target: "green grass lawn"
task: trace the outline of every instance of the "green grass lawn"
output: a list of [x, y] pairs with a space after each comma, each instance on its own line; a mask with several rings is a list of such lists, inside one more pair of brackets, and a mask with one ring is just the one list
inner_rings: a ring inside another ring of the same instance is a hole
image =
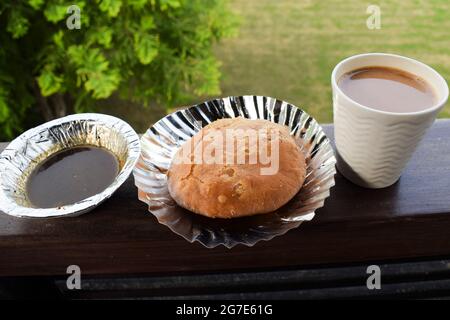
[[[423, 1], [413, 0], [368, 2], [357, 0], [340, 1], [276, 0], [230, 0], [230, 7], [240, 18], [239, 34], [235, 38], [225, 40], [215, 46], [216, 55], [222, 62], [221, 96], [250, 94], [265, 95], [288, 101], [304, 109], [322, 123], [332, 122], [332, 111], [330, 77], [333, 68], [341, 59], [355, 54], [369, 52], [387, 52], [409, 56], [432, 66], [449, 81], [450, 77], [450, 0]], [[125, 102], [115, 103], [108, 102], [104, 107], [100, 106], [98, 111], [116, 115], [129, 122], [138, 132], [144, 132], [148, 126], [165, 115], [165, 106], [157, 105], [147, 108]], [[370, 2], [379, 5], [381, 9], [381, 30], [369, 30], [366, 25], [367, 17], [366, 10]], [[439, 117], [450, 117], [450, 104], [447, 105]], [[192, 99], [191, 103], [203, 102], [209, 97]], [[180, 107], [175, 105], [168, 108]]]
[[[341, 59], [351, 55], [367, 52], [386, 52], [404, 55], [417, 59], [433, 67], [449, 81], [450, 77], [450, 1], [416, 1], [412, 0], [392, 1], [376, 1], [372, 2], [352, 0], [347, 1], [267, 0], [231, 0], [231, 9], [241, 16], [241, 25], [239, 35], [232, 39], [228, 39], [216, 46], [217, 55], [223, 63], [222, 92], [223, 96], [248, 94], [267, 95], [288, 101], [303, 108], [321, 122], [332, 122], [332, 113], [330, 75], [333, 68]], [[369, 30], [366, 26], [366, 9], [370, 2], [381, 6], [381, 30]], [[450, 104], [440, 113], [440, 117], [450, 117]]]

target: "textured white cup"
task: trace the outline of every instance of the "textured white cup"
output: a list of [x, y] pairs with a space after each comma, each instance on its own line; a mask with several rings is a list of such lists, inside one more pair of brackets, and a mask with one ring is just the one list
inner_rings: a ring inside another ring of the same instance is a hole
[[[369, 53], [352, 56], [342, 61], [334, 68], [331, 78], [333, 97], [334, 128], [337, 153], [337, 168], [349, 180], [361, 186], [371, 188], [381, 188], [389, 186], [396, 182], [427, 129], [435, 120], [437, 114], [445, 104], [448, 98], [449, 90], [446, 81], [432, 68], [418, 61], [398, 55], [381, 53]], [[437, 103], [429, 108], [420, 112], [402, 113], [386, 112], [370, 108], [360, 104], [346, 96], [338, 86], [338, 81], [342, 75], [350, 71], [367, 66], [380, 66], [397, 68], [419, 76], [432, 86], [437, 97]]]

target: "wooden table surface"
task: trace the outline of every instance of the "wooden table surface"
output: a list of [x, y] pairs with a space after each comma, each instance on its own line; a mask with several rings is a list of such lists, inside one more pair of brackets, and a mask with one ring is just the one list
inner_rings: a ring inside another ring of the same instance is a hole
[[[196, 243], [191, 244], [158, 223], [147, 210], [146, 205], [137, 200], [137, 193], [132, 177], [106, 202], [91, 212], [75, 218], [39, 219], [14, 218], [0, 213], [0, 276], [45, 275], [64, 275], [68, 265], [78, 264], [85, 275], [167, 275], [217, 272], [260, 271], [291, 267], [361, 263], [371, 261], [389, 261], [393, 259], [450, 256], [450, 120], [438, 120], [427, 134], [398, 182], [389, 188], [376, 190], [365, 189], [354, 185], [337, 173], [336, 184], [322, 209], [318, 210], [315, 218], [284, 235], [267, 242], [260, 242], [251, 248], [240, 246], [230, 249], [222, 247], [207, 249]], [[332, 139], [332, 126], [328, 125], [324, 127]]]

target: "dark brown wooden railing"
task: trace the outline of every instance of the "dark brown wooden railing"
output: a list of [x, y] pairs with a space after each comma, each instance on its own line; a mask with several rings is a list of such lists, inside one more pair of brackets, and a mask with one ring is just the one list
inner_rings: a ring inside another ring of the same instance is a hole
[[[147, 278], [189, 276], [209, 273], [226, 275], [245, 272], [250, 275], [256, 272], [280, 272], [290, 270], [317, 269], [374, 263], [394, 263], [398, 261], [439, 261], [439, 274], [445, 273], [448, 280], [449, 263], [441, 262], [450, 257], [450, 120], [438, 120], [427, 134], [398, 182], [389, 188], [376, 190], [365, 189], [355, 186], [337, 173], [336, 185], [332, 190], [324, 208], [320, 209], [313, 221], [303, 224], [298, 228], [268, 242], [261, 242], [251, 248], [240, 246], [230, 249], [222, 247], [207, 249], [196, 243], [191, 244], [158, 223], [148, 211], [145, 205], [138, 200], [132, 177], [106, 202], [91, 212], [75, 218], [41, 219], [22, 219], [0, 214], [0, 274], [2, 278], [29, 276], [48, 276], [52, 279], [60, 279], [65, 276], [67, 266], [75, 264], [81, 267], [83, 276], [93, 279], [100, 277], [116, 278], [143, 277]], [[324, 127], [329, 136], [333, 138], [331, 124]]]

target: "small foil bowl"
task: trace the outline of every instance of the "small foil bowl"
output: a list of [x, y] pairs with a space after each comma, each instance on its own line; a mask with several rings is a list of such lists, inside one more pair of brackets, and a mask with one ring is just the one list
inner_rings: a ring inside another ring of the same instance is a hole
[[[304, 111], [286, 102], [263, 96], [238, 96], [211, 100], [168, 115], [149, 128], [141, 140], [142, 153], [133, 172], [140, 200], [148, 204], [150, 212], [164, 225], [191, 242], [197, 241], [209, 248], [223, 245], [230, 248], [238, 244], [252, 246], [259, 241], [271, 239], [299, 226], [302, 222], [312, 220], [316, 210], [324, 205], [324, 201], [329, 195], [330, 189], [334, 184], [335, 166], [336, 162], [331, 144], [318, 123]], [[218, 119], [240, 117], [252, 119], [264, 119], [288, 126], [305, 154], [307, 163], [307, 174], [303, 187], [286, 205], [271, 213], [231, 219], [214, 219], [195, 214], [179, 206], [170, 195], [167, 186], [167, 173], [172, 160], [178, 148], [206, 125]]]
[[[11, 142], [0, 155], [0, 210], [7, 214], [18, 217], [31, 217], [36, 218], [70, 216], [76, 216], [91, 210], [108, 198], [122, 185], [129, 176], [138, 159], [140, 152], [140, 146], [139, 137], [129, 124], [115, 117], [101, 114], [86, 113], [67, 116], [46, 123], [27, 131]], [[120, 171], [113, 182], [103, 191], [95, 195], [75, 203], [55, 208], [34, 208], [27, 197], [26, 187], [28, 178], [36, 167], [51, 155], [64, 149], [81, 145], [90, 145], [105, 148], [114, 154], [119, 161]]]

